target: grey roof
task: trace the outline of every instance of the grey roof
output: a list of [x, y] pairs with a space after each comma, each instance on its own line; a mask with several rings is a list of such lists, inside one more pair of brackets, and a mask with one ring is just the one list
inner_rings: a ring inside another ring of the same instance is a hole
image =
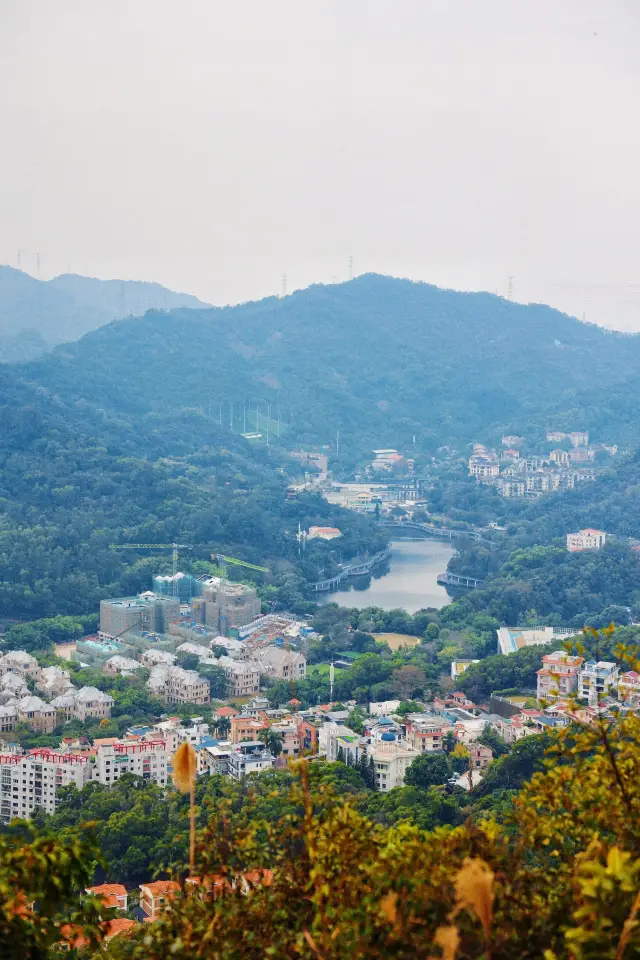
[[87, 702], [97, 700], [101, 702], [112, 704], [114, 701], [110, 695], [106, 694], [94, 687], [90, 686], [83, 686], [75, 695], [76, 701]]
[[54, 713], [55, 711], [51, 706], [36, 696], [27, 696], [18, 701], [17, 708], [20, 713], [35, 712]]
[[56, 709], [74, 708], [75, 704], [75, 696], [72, 694], [63, 694], [50, 701], [50, 706]]

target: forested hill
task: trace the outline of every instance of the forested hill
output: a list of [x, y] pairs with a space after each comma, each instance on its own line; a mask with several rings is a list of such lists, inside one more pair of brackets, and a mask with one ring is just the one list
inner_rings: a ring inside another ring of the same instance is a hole
[[205, 305], [195, 297], [181, 293], [176, 293], [156, 283], [113, 280], [106, 281], [74, 275], [63, 275], [48, 281], [41, 281], [23, 272], [7, 266], [0, 266], [0, 359], [9, 362], [30, 359], [55, 344], [75, 339], [102, 325], [124, 317], [144, 314], [148, 309], [169, 310], [179, 307], [201, 307]]
[[[194, 546], [184, 557], [185, 563], [209, 561], [213, 549], [268, 566], [270, 573], [257, 579], [288, 607], [305, 611], [304, 583], [336, 570], [336, 564], [363, 552], [377, 552], [387, 539], [369, 520], [329, 504], [317, 495], [287, 498], [287, 478], [281, 471], [278, 453], [236, 437], [198, 411], [180, 409], [146, 416], [96, 409], [72, 396], [54, 395], [19, 378], [14, 367], [0, 365], [0, 618], [34, 619], [59, 613], [79, 614], [96, 612], [101, 597], [135, 593], [150, 586], [152, 571], [171, 567], [168, 553], [145, 554], [111, 549], [110, 544], [180, 542]], [[335, 546], [314, 542], [301, 558], [296, 537], [299, 524], [340, 526], [344, 535]]]
[[[605, 331], [542, 305], [522, 306], [485, 293], [469, 294], [443, 290], [430, 285], [367, 274], [341, 285], [315, 286], [283, 299], [274, 298], [221, 309], [153, 313], [106, 326], [22, 369], [22, 374], [55, 392], [82, 398], [86, 402], [129, 412], [163, 411], [189, 406], [207, 408], [209, 404], [239, 404], [257, 397], [282, 406], [283, 416], [293, 422], [288, 439], [300, 442], [332, 441], [339, 428], [344, 449], [356, 453], [378, 446], [406, 447], [414, 437], [424, 450], [452, 440], [467, 442], [508, 426], [572, 409], [588, 390], [616, 389], [635, 373], [640, 359], [640, 337]], [[600, 426], [615, 437], [615, 422]]]

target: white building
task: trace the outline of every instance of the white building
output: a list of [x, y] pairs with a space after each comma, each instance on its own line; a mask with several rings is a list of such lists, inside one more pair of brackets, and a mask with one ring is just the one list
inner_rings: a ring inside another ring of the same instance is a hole
[[397, 740], [392, 733], [382, 735], [380, 740], [366, 747], [367, 756], [373, 759], [375, 771], [377, 789], [381, 792], [387, 792], [393, 789], [404, 785], [404, 778], [407, 770], [411, 764], [420, 754], [415, 750]]
[[168, 762], [170, 754], [166, 742], [159, 739], [148, 741], [117, 741], [113, 743], [101, 744], [97, 747], [93, 779], [104, 785], [109, 786], [116, 782], [125, 773], [131, 773], [156, 783], [160, 786], [166, 786]]
[[269, 676], [282, 680], [294, 681], [303, 679], [306, 675], [307, 663], [305, 656], [298, 651], [291, 650], [281, 646], [272, 645], [255, 651], [254, 656], [261, 672]]
[[458, 659], [451, 662], [451, 679], [455, 682], [459, 677], [471, 665], [480, 662], [478, 659]]
[[533, 628], [502, 627], [497, 630], [498, 648], [497, 652], [506, 655], [513, 653], [524, 647], [540, 644], [547, 644], [557, 640], [563, 641], [580, 633], [582, 631], [568, 628], [557, 628], [549, 626], [538, 626]]
[[90, 781], [92, 766], [86, 756], [62, 753], [47, 749], [37, 749], [26, 755], [12, 754], [0, 754], [0, 821], [6, 824], [13, 818], [29, 819], [38, 807], [49, 813], [54, 813], [58, 802], [58, 792], [60, 788], [71, 784], [80, 790]]
[[469, 460], [469, 475], [482, 479], [490, 478], [499, 476], [500, 468], [497, 459], [482, 455], [472, 455]]
[[244, 776], [254, 773], [261, 773], [274, 767], [276, 760], [261, 741], [246, 741], [232, 746], [229, 752], [227, 762], [229, 776], [236, 780], [241, 780]]
[[369, 716], [389, 716], [394, 713], [400, 705], [401, 701], [399, 700], [393, 700], [389, 701], [369, 702]]
[[600, 698], [608, 695], [611, 690], [617, 686], [619, 677], [619, 668], [616, 662], [600, 661], [596, 662], [592, 660], [585, 662], [579, 673], [579, 689], [580, 697], [588, 700], [595, 705]]
[[575, 533], [569, 533], [566, 538], [567, 542], [567, 550], [570, 552], [576, 552], [586, 550], [596, 550], [601, 548], [605, 544], [607, 536], [605, 532], [591, 528], [587, 528]]

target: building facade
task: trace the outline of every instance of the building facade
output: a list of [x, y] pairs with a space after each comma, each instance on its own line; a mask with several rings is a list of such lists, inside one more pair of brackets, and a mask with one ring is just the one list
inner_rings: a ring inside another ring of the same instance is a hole
[[169, 755], [166, 741], [158, 739], [147, 741], [120, 741], [102, 744], [97, 747], [93, 779], [106, 786], [110, 786], [117, 782], [124, 773], [131, 773], [154, 782], [163, 787], [167, 785], [167, 774]]
[[568, 552], [577, 552], [585, 550], [597, 550], [604, 546], [607, 536], [605, 532], [591, 528], [587, 528], [575, 533], [568, 533], [566, 539]]
[[180, 600], [176, 597], [164, 597], [149, 591], [136, 597], [102, 600], [100, 604], [100, 635], [106, 638], [112, 638], [124, 634], [129, 630], [137, 630], [152, 633], [167, 633], [171, 621], [180, 619]]
[[36, 749], [26, 755], [10, 754], [0, 755], [0, 820], [6, 824], [13, 818], [29, 819], [38, 807], [51, 814], [55, 812], [60, 788], [64, 786], [73, 785], [80, 791], [91, 779], [91, 764], [86, 756], [64, 753], [46, 749]]
[[570, 696], [578, 690], [580, 669], [585, 659], [579, 656], [572, 656], [564, 651], [556, 651], [542, 657], [542, 668], [537, 671], [537, 699], [539, 700]]

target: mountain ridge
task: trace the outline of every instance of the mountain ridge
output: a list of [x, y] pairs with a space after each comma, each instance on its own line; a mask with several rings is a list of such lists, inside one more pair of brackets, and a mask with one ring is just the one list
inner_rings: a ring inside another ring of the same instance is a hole
[[200, 308], [210, 306], [191, 295], [172, 291], [160, 284], [141, 281], [102, 280], [67, 273], [44, 282], [12, 267], [0, 265], [0, 360], [7, 362], [26, 361], [32, 359], [58, 343], [73, 340], [110, 321], [144, 313], [150, 309]]
[[[640, 358], [640, 335], [619, 333], [583, 322], [544, 305], [520, 305], [486, 293], [459, 293], [416, 282], [368, 274], [339, 285], [315, 285], [284, 298], [272, 297], [239, 305], [147, 314], [105, 325], [76, 341], [59, 346], [48, 357], [20, 367], [20, 375], [98, 406], [160, 412], [179, 406], [205, 408], [211, 404], [269, 403], [293, 408], [290, 440], [300, 443], [332, 442], [337, 431], [359, 451], [380, 445], [407, 446], [414, 438], [426, 449], [456, 440], [466, 443], [530, 420], [580, 415], [576, 407], [600, 379], [616, 390], [635, 376]], [[599, 427], [615, 432], [617, 413]]]

